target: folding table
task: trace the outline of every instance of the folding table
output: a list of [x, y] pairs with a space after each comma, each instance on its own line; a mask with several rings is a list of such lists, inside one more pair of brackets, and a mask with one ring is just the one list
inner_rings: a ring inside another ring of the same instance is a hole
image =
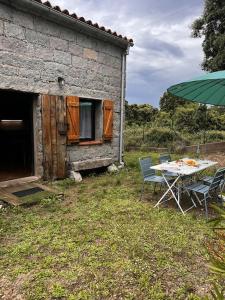
[[[170, 162], [166, 162], [158, 165], [152, 166], [151, 168], [162, 172], [162, 175], [168, 187], [168, 189], [163, 195], [154, 207], [158, 207], [161, 203], [170, 200], [165, 198], [170, 191], [172, 195], [170, 199], [174, 198], [179, 208], [183, 214], [192, 208], [196, 206], [195, 202], [190, 198], [192, 202], [193, 205], [184, 211], [180, 204], [181, 188], [181, 187], [178, 182], [183, 176], [193, 176], [193, 175], [206, 169], [216, 165], [218, 163], [208, 160], [202, 160], [196, 159], [197, 166], [193, 166], [187, 165], [188, 158], [184, 158], [179, 160]], [[172, 183], [166, 175], [166, 173], [170, 172], [174, 174], [174, 180]], [[172, 189], [176, 188], [177, 189], [177, 193]]]

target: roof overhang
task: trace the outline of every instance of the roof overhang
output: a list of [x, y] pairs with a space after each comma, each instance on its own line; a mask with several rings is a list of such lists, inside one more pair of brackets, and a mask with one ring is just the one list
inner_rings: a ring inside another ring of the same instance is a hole
[[119, 37], [102, 30], [72, 17], [72, 16], [64, 14], [54, 9], [34, 0], [0, 0], [0, 2], [4, 3], [13, 7], [44, 18], [48, 20], [67, 27], [96, 38], [115, 45], [125, 50], [128, 48], [133, 46], [134, 44], [128, 40]]

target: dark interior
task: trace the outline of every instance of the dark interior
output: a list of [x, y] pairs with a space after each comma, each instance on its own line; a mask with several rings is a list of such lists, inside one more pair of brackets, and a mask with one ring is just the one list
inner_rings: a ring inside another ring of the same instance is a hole
[[32, 104], [34, 95], [33, 94], [0, 90], [0, 144], [1, 142], [0, 151], [0, 181], [4, 181], [33, 175], [33, 127]]

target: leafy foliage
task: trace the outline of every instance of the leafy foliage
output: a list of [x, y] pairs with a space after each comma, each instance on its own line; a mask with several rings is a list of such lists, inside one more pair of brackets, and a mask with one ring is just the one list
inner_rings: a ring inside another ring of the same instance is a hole
[[139, 125], [142, 125], [153, 121], [155, 118], [158, 112], [158, 109], [152, 107], [151, 105], [147, 104], [138, 105], [136, 104], [129, 105], [127, 101], [126, 102], [126, 109], [125, 111], [126, 115], [126, 119], [129, 125], [130, 124], [135, 123]]
[[[212, 240], [207, 244], [208, 251], [210, 255], [210, 262], [211, 260], [210, 268], [213, 273], [217, 274], [218, 278], [220, 279], [221, 285], [221, 286], [225, 286], [225, 208], [224, 206], [220, 207], [213, 205], [214, 210], [220, 215], [216, 219], [210, 220], [213, 225], [214, 236]], [[219, 300], [224, 300], [225, 298], [225, 291], [219, 287], [214, 283], [214, 289], [211, 293], [212, 297], [212, 299]]]
[[187, 102], [184, 100], [178, 97], [172, 95], [167, 92], [166, 91], [160, 99], [160, 110], [171, 114], [174, 114], [175, 111], [178, 106], [184, 106]]
[[196, 19], [192, 26], [192, 35], [196, 38], [204, 36], [204, 40], [202, 45], [205, 56], [204, 60], [202, 64], [203, 69], [207, 71], [217, 71], [225, 69], [225, 54], [224, 50], [225, 38], [225, 2], [222, 0], [205, 0], [205, 6], [203, 14], [200, 18]]
[[[161, 147], [171, 147], [173, 143], [179, 143], [179, 149], [186, 145], [197, 143], [216, 142], [225, 140], [225, 113], [223, 108], [212, 107], [208, 107], [205, 105], [189, 102], [177, 102], [171, 97], [165, 94], [166, 100], [163, 100], [162, 109], [158, 110], [146, 105], [130, 105], [126, 102], [126, 119], [125, 142], [126, 146], [134, 146], [146, 144], [146, 145], [154, 147], [158, 146]], [[173, 104], [169, 104], [171, 100]]]
[[147, 132], [146, 136], [146, 140], [145, 140], [148, 144], [150, 143], [154, 143], [154, 146], [166, 146], [175, 140], [180, 139], [182, 139], [181, 138], [178, 133], [171, 130], [167, 128], [152, 128]]

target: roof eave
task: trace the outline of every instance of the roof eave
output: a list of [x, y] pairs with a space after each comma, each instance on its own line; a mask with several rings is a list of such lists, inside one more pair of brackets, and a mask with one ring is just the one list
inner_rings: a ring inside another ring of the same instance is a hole
[[[134, 43], [109, 33], [79, 20], [74, 18], [69, 15], [64, 14], [52, 8], [45, 5], [34, 0], [14, 0], [12, 3], [10, 0], [10, 5], [32, 13], [37, 14], [50, 20], [54, 22], [59, 23], [70, 28], [80, 32], [83, 32], [98, 39], [106, 41], [111, 43], [125, 50], [130, 47], [134, 46]], [[0, 0], [0, 2], [4, 3], [9, 4], [9, 0]]]

